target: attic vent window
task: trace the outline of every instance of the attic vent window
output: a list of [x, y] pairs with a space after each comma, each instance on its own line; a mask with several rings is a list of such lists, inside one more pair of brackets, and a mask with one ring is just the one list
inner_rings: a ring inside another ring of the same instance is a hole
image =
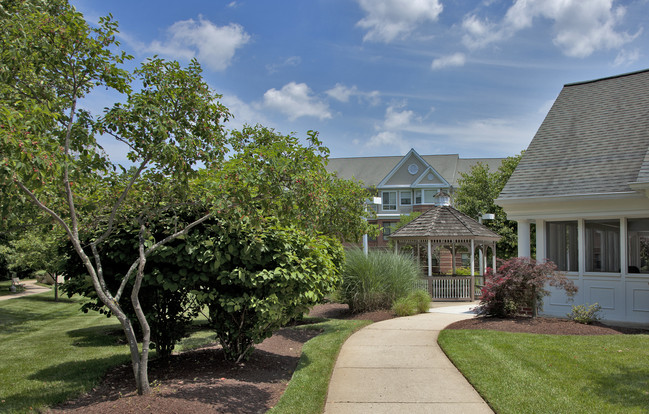
[[411, 175], [415, 175], [418, 171], [419, 169], [418, 165], [414, 164], [410, 164], [408, 167], [408, 171]]
[[432, 181], [434, 179], [434, 175], [431, 173], [429, 173], [427, 177], [429, 181]]

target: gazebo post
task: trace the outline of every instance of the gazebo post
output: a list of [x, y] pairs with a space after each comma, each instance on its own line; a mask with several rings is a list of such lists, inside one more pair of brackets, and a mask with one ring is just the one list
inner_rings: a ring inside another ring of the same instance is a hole
[[492, 243], [492, 265], [493, 272], [495, 273], [496, 269], [496, 264], [497, 266], [496, 259], [496, 249], [497, 243], [493, 242], [495, 243]]
[[475, 243], [473, 237], [471, 240], [471, 256], [470, 254], [471, 262], [471, 296], [471, 301], [475, 301], [475, 274], [474, 276], [475, 259], [474, 255]]
[[427, 241], [428, 243], [427, 244], [428, 250], [427, 248], [428, 264], [428, 276], [431, 277], [432, 277], [432, 252], [431, 245], [432, 243], [430, 239], [428, 239]]
[[475, 244], [474, 239], [471, 239], [471, 253], [470, 257], [471, 265], [471, 274], [472, 278], [474, 276], [475, 260], [474, 254], [475, 252]]
[[398, 254], [399, 253], [399, 249], [398, 240], [395, 240], [395, 254]]
[[455, 247], [455, 243], [453, 240], [452, 245], [452, 274], [455, 275], [456, 273], [456, 254]]

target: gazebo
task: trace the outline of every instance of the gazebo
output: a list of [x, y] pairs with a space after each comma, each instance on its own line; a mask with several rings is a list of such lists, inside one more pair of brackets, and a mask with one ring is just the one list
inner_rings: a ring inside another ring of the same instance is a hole
[[[487, 249], [491, 247], [493, 259], [493, 267], [496, 268], [496, 244], [500, 239], [499, 235], [480, 223], [450, 206], [435, 206], [389, 236], [395, 243], [395, 250], [399, 250], [399, 245], [407, 245], [416, 246], [417, 251], [423, 243], [427, 246], [427, 275], [432, 278], [432, 262], [433, 250], [439, 247], [446, 248], [451, 251], [453, 272], [455, 275], [456, 252], [459, 247], [465, 247], [470, 251], [471, 268], [470, 287], [475, 285], [475, 276], [474, 272], [475, 264], [474, 256], [476, 249], [480, 250], [485, 261], [487, 256]], [[470, 294], [463, 297], [447, 297], [449, 289], [443, 289], [447, 292], [440, 299], [474, 299], [474, 289], [470, 289]], [[453, 281], [459, 282], [460, 278], [446, 278], [438, 277], [440, 284], [446, 286]], [[429, 290], [435, 300], [434, 284], [429, 284]], [[486, 267], [486, 263], [481, 263], [481, 267]], [[456, 293], [449, 296], [458, 296]]]

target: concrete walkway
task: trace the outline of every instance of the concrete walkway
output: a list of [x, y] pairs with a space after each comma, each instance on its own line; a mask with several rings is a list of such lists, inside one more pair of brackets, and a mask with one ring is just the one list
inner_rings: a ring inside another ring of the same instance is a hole
[[8, 295], [0, 296], [0, 301], [5, 300], [21, 297], [44, 292], [50, 291], [53, 289], [50, 287], [43, 287], [36, 284], [36, 280], [21, 280], [21, 283], [25, 285], [25, 289], [22, 292], [12, 293]]
[[491, 409], [448, 359], [437, 344], [438, 332], [451, 323], [476, 316], [469, 310], [476, 305], [447, 304], [443, 307], [436, 303], [429, 313], [393, 319], [372, 324], [353, 334], [344, 344], [336, 362], [330, 383], [325, 409], [326, 414], [353, 413], [398, 413], [405, 412], [409, 414], [430, 413], [493, 413]]

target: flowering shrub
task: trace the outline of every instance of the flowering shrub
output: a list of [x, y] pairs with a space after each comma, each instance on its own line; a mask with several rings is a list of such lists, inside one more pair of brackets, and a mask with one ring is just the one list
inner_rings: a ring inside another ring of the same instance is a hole
[[485, 278], [485, 284], [482, 290], [482, 299], [480, 303], [480, 314], [501, 317], [514, 316], [526, 308], [531, 309], [534, 316], [541, 305], [543, 297], [549, 295], [546, 284], [565, 290], [568, 296], [573, 296], [577, 291], [577, 287], [561, 273], [557, 271], [556, 265], [552, 262], [538, 263], [533, 259], [525, 257], [521, 257], [508, 260], [502, 263], [495, 273], [489, 268]]
[[583, 324], [591, 324], [600, 320], [601, 318], [599, 314], [601, 310], [601, 306], [597, 303], [595, 303], [589, 306], [581, 305], [573, 306], [571, 313], [567, 315], [568, 318], [576, 322]]

